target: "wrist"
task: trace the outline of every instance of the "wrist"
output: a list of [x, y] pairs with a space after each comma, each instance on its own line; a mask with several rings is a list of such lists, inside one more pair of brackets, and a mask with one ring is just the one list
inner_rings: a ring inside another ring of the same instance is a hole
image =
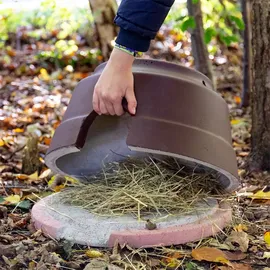
[[116, 48], [114, 48], [111, 54], [109, 61], [108, 60], [109, 65], [111, 65], [118, 69], [127, 69], [131, 68], [135, 59], [135, 57], [123, 51]]

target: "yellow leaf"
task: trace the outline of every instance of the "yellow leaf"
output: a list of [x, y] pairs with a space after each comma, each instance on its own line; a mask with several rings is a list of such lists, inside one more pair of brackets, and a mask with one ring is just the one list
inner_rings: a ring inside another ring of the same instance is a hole
[[266, 243], [266, 244], [270, 246], [270, 231], [268, 231], [264, 233], [264, 240]]
[[28, 176], [29, 179], [32, 180], [37, 180], [38, 178], [38, 171], [36, 171], [36, 172]]
[[33, 270], [36, 269], [36, 262], [32, 261], [30, 263], [29, 261], [28, 268], [29, 270]]
[[24, 129], [20, 128], [17, 128], [12, 130], [17, 133], [21, 133], [24, 132]]
[[53, 190], [56, 192], [58, 192], [65, 188], [67, 186], [64, 184], [56, 186], [55, 187]]
[[62, 175], [56, 174], [58, 175], [55, 175], [49, 180], [48, 185], [53, 191], [58, 192], [62, 190], [62, 189], [66, 187], [67, 182], [66, 178]]
[[90, 258], [98, 258], [103, 256], [103, 255], [100, 251], [94, 250], [87, 250], [85, 254]]
[[47, 81], [50, 80], [50, 77], [46, 69], [42, 68], [40, 70], [40, 77], [39, 75], [40, 79]]
[[215, 248], [207, 247], [201, 247], [203, 248], [194, 249], [191, 254], [194, 259], [200, 261], [204, 260], [205, 261], [213, 262], [217, 262], [225, 264], [230, 265], [230, 261], [226, 258], [226, 254], [220, 250]]
[[0, 139], [0, 147], [5, 146], [5, 143], [3, 139]]
[[250, 197], [254, 199], [261, 199], [270, 200], [270, 191], [266, 192], [265, 192], [262, 190], [259, 191], [252, 195]]
[[234, 226], [235, 231], [242, 232], [243, 231], [247, 231], [248, 229], [246, 225], [242, 224], [237, 224], [239, 225]]
[[216, 262], [229, 265], [230, 264], [229, 260], [228, 260], [222, 256], [218, 257], [215, 257], [217, 258], [213, 261]]
[[56, 176], [57, 175], [53, 175], [49, 181], [48, 182], [48, 186], [52, 186], [54, 183]]
[[3, 199], [7, 202], [13, 204], [18, 204], [20, 201], [20, 196], [18, 195], [11, 195]]
[[243, 121], [240, 119], [233, 119], [232, 121], [231, 119], [231, 124], [234, 125], [241, 123]]

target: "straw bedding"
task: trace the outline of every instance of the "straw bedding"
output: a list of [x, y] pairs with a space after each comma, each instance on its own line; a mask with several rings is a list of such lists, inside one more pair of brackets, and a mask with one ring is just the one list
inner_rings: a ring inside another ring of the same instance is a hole
[[105, 166], [103, 172], [88, 179], [89, 184], [66, 190], [62, 194], [62, 199], [66, 204], [73, 205], [86, 209], [92, 213], [103, 216], [116, 216], [128, 214], [140, 219], [150, 214], [157, 216], [167, 214], [172, 215], [181, 213], [186, 214], [194, 211], [198, 202], [212, 196], [216, 196], [220, 193], [215, 175], [204, 172], [197, 173], [195, 170], [191, 171], [180, 165], [175, 159], [154, 160], [150, 157], [146, 159], [128, 159], [120, 163], [112, 163]]

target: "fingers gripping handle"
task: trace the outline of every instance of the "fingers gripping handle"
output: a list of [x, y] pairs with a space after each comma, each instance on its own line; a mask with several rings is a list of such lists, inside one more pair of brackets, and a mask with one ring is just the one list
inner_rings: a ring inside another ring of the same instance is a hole
[[124, 111], [128, 113], [132, 116], [135, 116], [129, 112], [128, 107], [128, 103], [125, 97], [124, 99], [123, 97], [122, 102], [122, 106]]

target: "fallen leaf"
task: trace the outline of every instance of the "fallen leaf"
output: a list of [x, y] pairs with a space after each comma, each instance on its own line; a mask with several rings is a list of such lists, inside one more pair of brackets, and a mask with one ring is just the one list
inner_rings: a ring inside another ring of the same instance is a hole
[[13, 132], [20, 133], [24, 132], [24, 129], [20, 128], [15, 128], [17, 129], [13, 129]]
[[11, 269], [15, 268], [13, 267], [19, 262], [15, 259], [9, 259], [5, 256], [3, 255], [2, 257], [5, 262], [9, 267]]
[[14, 227], [19, 228], [25, 228], [25, 225], [26, 227], [28, 220], [29, 222], [29, 217], [24, 217], [26, 218], [23, 218], [14, 223]]
[[242, 264], [232, 263], [231, 266], [216, 266], [215, 270], [252, 270], [252, 267], [251, 266], [246, 264]]
[[235, 96], [234, 99], [236, 103], [236, 104], [240, 104], [241, 102], [241, 97], [237, 96]]
[[[151, 269], [155, 267], [160, 266], [160, 262], [161, 263], [159, 259], [156, 259], [151, 257], [147, 260], [147, 264], [150, 264], [148, 265], [152, 268]], [[120, 258], [121, 260], [121, 257]]]
[[234, 125], [236, 125], [242, 122], [242, 120], [240, 119], [233, 119], [232, 121], [231, 119], [231, 124]]
[[44, 136], [43, 141], [45, 145], [50, 145], [51, 141], [51, 138], [45, 137]]
[[194, 259], [200, 261], [201, 261], [218, 262], [225, 264], [230, 264], [229, 260], [226, 257], [225, 253], [222, 251], [216, 248], [206, 247], [201, 247], [203, 248], [194, 249], [191, 254]]
[[6, 49], [7, 54], [11, 57], [17, 56], [16, 55], [16, 50], [15, 50], [10, 46], [9, 45]]
[[56, 175], [55, 175], [49, 180], [48, 185], [50, 188], [51, 189], [55, 191], [56, 192], [60, 191], [61, 190], [65, 187], [67, 179], [63, 176], [58, 174]]
[[87, 264], [83, 270], [105, 270], [103, 269], [112, 270], [121, 270], [123, 269], [119, 267], [111, 264], [109, 264], [106, 262], [102, 260], [97, 259], [93, 259], [92, 261], [91, 259], [91, 262]]
[[227, 259], [231, 261], [237, 261], [245, 259], [247, 255], [246, 254], [239, 250], [239, 251], [232, 252], [228, 251], [223, 251], [226, 257], [226, 259]]
[[264, 233], [264, 240], [266, 243], [266, 244], [270, 246], [270, 231], [268, 231]]
[[4, 198], [5, 201], [11, 204], [17, 204], [19, 203], [21, 198], [20, 197], [19, 195], [11, 195], [9, 196]]
[[5, 146], [5, 144], [4, 140], [0, 139], [0, 147]]
[[94, 250], [88, 250], [84, 253], [90, 258], [98, 258], [103, 256], [103, 255], [100, 251]]
[[270, 259], [270, 252], [264, 252], [263, 257], [265, 259]]
[[231, 250], [231, 249], [230, 245], [224, 243], [220, 243], [217, 239], [212, 238], [209, 242], [208, 244], [211, 246], [216, 247], [223, 250]]
[[172, 258], [179, 259], [185, 257], [185, 254], [184, 254], [180, 252], [175, 252], [171, 254], [168, 256]]
[[42, 235], [42, 230], [38, 230], [34, 232], [31, 236], [32, 238], [36, 238]]
[[49, 81], [50, 79], [50, 77], [46, 69], [42, 68], [41, 67], [40, 72], [39, 78], [45, 81]]
[[231, 243], [233, 245], [235, 243], [239, 245], [239, 248], [242, 252], [246, 252], [248, 250], [249, 240], [248, 235], [247, 233], [242, 231], [240, 232], [236, 231], [232, 231], [231, 233], [225, 241], [225, 243]]
[[166, 267], [170, 268], [174, 268], [174, 269], [180, 266], [181, 265], [181, 261], [177, 260], [179, 259], [174, 258], [166, 257], [168, 258], [164, 258], [161, 260], [161, 264]]
[[4, 204], [5, 203], [5, 199], [4, 198], [6, 197], [0, 196], [0, 204]]
[[259, 199], [270, 200], [270, 191], [265, 192], [262, 190], [259, 191], [254, 194], [250, 196], [250, 198], [255, 199]]
[[43, 171], [39, 177], [40, 179], [44, 179], [49, 178], [51, 174], [53, 174], [51, 170], [49, 169], [45, 169], [47, 170]]
[[0, 236], [1, 242], [5, 242], [12, 243], [14, 241], [14, 237], [12, 235], [6, 234], [0, 234]]
[[19, 203], [17, 207], [21, 209], [28, 210], [31, 208], [32, 204], [29, 200], [24, 200], [20, 202]]
[[252, 253], [257, 253], [258, 251], [258, 247], [254, 245], [254, 247], [253, 245], [250, 249], [249, 247], [249, 251], [254, 252]]
[[24, 199], [28, 199], [34, 201], [38, 200], [37, 199], [46, 197], [54, 193], [52, 192], [54, 191], [42, 191], [44, 192], [39, 192], [37, 196], [35, 193], [31, 194], [25, 196]]
[[193, 262], [189, 262], [185, 264], [185, 270], [203, 270], [206, 268], [200, 267], [198, 265]]
[[[0, 219], [3, 219], [7, 217], [7, 212], [8, 214], [7, 208], [4, 206], [0, 205]], [[1, 196], [0, 198], [1, 200]]]
[[9, 169], [10, 167], [7, 165], [0, 165], [0, 173], [4, 172], [4, 171]]
[[237, 224], [239, 225], [234, 226], [235, 231], [241, 232], [242, 231], [247, 231], [248, 229], [246, 225], [242, 224]]
[[30, 263], [29, 261], [28, 268], [30, 270], [35, 270], [36, 268], [36, 262], [32, 261]]
[[3, 256], [10, 257], [14, 258], [16, 255], [16, 246], [15, 244], [7, 245], [2, 245], [0, 242], [0, 254], [1, 258]]
[[252, 204], [257, 204], [266, 205], [270, 205], [270, 200], [260, 199], [254, 199], [252, 202]]
[[119, 247], [120, 249], [119, 242], [117, 241], [115, 241], [112, 251], [112, 255], [111, 253], [110, 258], [112, 261], [120, 261], [121, 259], [121, 255], [119, 253]]
[[30, 177], [28, 175], [24, 174], [17, 174], [16, 176], [18, 180], [26, 180]]
[[38, 171], [37, 171], [32, 174], [28, 176], [29, 180], [36, 181], [34, 180], [38, 180], [39, 176], [38, 178]]
[[64, 184], [63, 184], [61, 185], [56, 186], [53, 190], [56, 192], [59, 192], [67, 186]]
[[59, 244], [58, 245], [57, 252], [64, 260], [68, 260], [70, 257], [72, 253], [72, 248], [74, 244], [74, 243], [68, 240], [63, 240], [61, 239]]
[[20, 195], [18, 196], [22, 197], [23, 193], [21, 188], [14, 188], [10, 189], [12, 190], [14, 195]]
[[238, 153], [238, 156], [245, 157], [249, 155], [249, 152], [242, 152]]

